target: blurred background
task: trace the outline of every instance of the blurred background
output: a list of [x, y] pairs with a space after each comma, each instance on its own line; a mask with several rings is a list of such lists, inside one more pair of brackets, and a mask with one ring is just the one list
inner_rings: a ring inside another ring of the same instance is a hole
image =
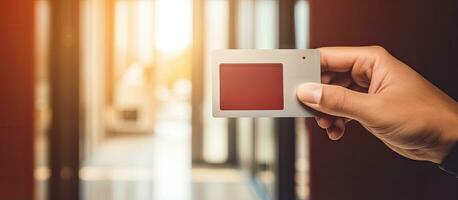
[[[275, 120], [270, 118], [250, 119], [218, 119], [211, 116], [210, 52], [215, 49], [239, 48], [260, 49], [292, 48], [306, 48], [308, 44], [308, 2], [304, 0], [293, 1], [259, 0], [71, 0], [64, 1], [34, 0], [36, 73], [35, 86], [36, 123], [35, 170], [37, 199], [69, 199], [70, 194], [85, 200], [148, 199], [271, 199], [277, 195], [278, 169], [278, 149]], [[295, 158], [293, 153], [285, 158], [287, 167], [298, 172], [291, 174], [288, 181], [298, 180], [296, 187], [292, 188], [295, 196], [305, 199], [308, 195], [307, 183], [306, 140], [303, 128], [297, 134], [301, 151]], [[286, 28], [279, 29], [281, 14]], [[286, 123], [294, 126], [294, 119], [288, 119]], [[288, 151], [295, 151], [294, 146], [286, 146]], [[280, 45], [280, 34], [284, 39]], [[288, 137], [295, 137], [292, 131]]]
[[0, 8], [0, 199], [11, 200], [212, 200], [216, 199], [261, 200], [313, 200], [458, 199], [458, 182], [438, 169], [435, 165], [406, 159], [392, 152], [356, 122], [349, 123], [344, 139], [332, 143], [312, 119], [276, 118], [215, 118], [211, 116], [210, 52], [215, 49], [288, 49], [343, 45], [381, 45], [454, 98], [458, 99], [456, 72], [458, 68], [458, 4], [456, 0], [420, 1], [414, 0], [102, 0], [2, 0]]

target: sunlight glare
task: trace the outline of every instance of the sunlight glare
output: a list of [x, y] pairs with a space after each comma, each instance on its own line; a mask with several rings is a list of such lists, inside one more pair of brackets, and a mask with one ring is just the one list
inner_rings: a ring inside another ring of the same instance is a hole
[[153, 12], [153, 1], [138, 1], [136, 5], [137, 16], [136, 17], [137, 26], [136, 35], [136, 42], [138, 59], [144, 63], [148, 63], [152, 61], [153, 47], [153, 38], [154, 30], [153, 28], [154, 24], [153, 19], [154, 21]]
[[117, 69], [124, 67], [122, 64], [126, 62], [125, 58], [128, 53], [128, 35], [129, 37], [128, 24], [129, 20], [128, 15], [129, 17], [128, 2], [126, 1], [118, 1], [115, 5], [115, 25], [114, 23], [115, 33], [114, 35], [115, 39], [115, 56], [116, 60], [115, 65]]
[[157, 22], [156, 26], [157, 36], [156, 40], [157, 44], [157, 49], [164, 52], [169, 53], [178, 53], [191, 45], [192, 35], [192, 1], [186, 0], [157, 0]]

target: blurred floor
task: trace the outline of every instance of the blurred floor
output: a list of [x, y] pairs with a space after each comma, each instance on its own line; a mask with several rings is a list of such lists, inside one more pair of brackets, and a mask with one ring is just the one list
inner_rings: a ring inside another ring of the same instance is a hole
[[207, 169], [203, 168], [191, 169], [190, 127], [189, 122], [180, 112], [174, 111], [186, 109], [188, 105], [183, 103], [173, 102], [163, 106], [159, 113], [160, 118], [156, 121], [156, 133], [149, 135], [126, 135], [110, 138], [103, 142], [85, 162], [80, 172], [82, 183], [82, 199], [87, 200], [153, 200], [211, 200], [216, 199], [223, 200], [228, 199], [249, 200], [256, 199], [254, 194], [251, 190], [248, 183], [237, 169]]

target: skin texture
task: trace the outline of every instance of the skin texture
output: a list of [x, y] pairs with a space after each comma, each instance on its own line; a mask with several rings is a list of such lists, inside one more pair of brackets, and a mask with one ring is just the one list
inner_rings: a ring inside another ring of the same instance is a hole
[[314, 83], [307, 83], [300, 86], [297, 91], [297, 95], [300, 101], [321, 113], [316, 119], [319, 126], [327, 130], [329, 138], [333, 140], [338, 140], [344, 135], [346, 123], [351, 120], [356, 120], [370, 132], [394, 151], [410, 159], [430, 161], [436, 163], [440, 163], [458, 140], [458, 103], [422, 77], [408, 66], [391, 55], [384, 48], [377, 46], [369, 47], [328, 47], [319, 49], [321, 54], [322, 84]]

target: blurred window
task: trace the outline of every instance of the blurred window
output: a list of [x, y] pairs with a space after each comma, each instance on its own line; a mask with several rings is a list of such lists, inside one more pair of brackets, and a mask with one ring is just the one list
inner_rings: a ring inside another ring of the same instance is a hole
[[82, 153], [82, 167], [79, 172], [82, 183], [82, 199], [185, 199], [190, 197], [191, 156], [190, 151], [191, 117], [191, 100], [192, 28], [193, 0], [81, 0], [81, 86], [84, 127], [81, 139]]
[[309, 6], [308, 1], [304, 0], [297, 0], [295, 6], [294, 10], [295, 18], [295, 28], [296, 44], [296, 48], [299, 49], [304, 49], [309, 48]]
[[[296, 196], [298, 200], [304, 200], [309, 198], [309, 156], [308, 139], [307, 130], [305, 126], [305, 119], [299, 117], [296, 121], [296, 161], [295, 165], [296, 169], [295, 181], [296, 187]], [[309, 6], [308, 1], [304, 0], [298, 0], [295, 5], [294, 11], [295, 13], [295, 30], [296, 48], [301, 49], [309, 48]]]
[[[255, 118], [255, 135], [256, 175], [261, 182], [264, 189], [270, 197], [274, 197], [276, 189], [275, 177], [276, 157], [276, 143], [275, 122], [273, 118]], [[255, 49], [274, 49], [278, 48], [278, 17], [279, 19], [278, 10], [278, 0], [257, 0], [255, 3]]]
[[35, 126], [36, 131], [34, 149], [35, 147], [35, 192], [35, 198], [38, 200], [45, 200], [48, 196], [47, 184], [49, 183], [50, 174], [49, 163], [49, 137], [48, 132], [50, 123], [51, 115], [49, 92], [49, 66], [48, 68], [49, 61], [48, 57], [49, 57], [50, 15], [50, 5], [48, 0], [36, 0], [35, 4], [35, 65], [36, 69], [35, 74], [35, 113], [36, 117]]
[[214, 118], [211, 113], [211, 81], [211, 68], [210, 55], [212, 50], [219, 49], [226, 49], [228, 46], [228, 0], [207, 0], [205, 3], [205, 42], [204, 40], [205, 48], [205, 53], [204, 57], [205, 61], [204, 72], [204, 88], [203, 111], [203, 123], [204, 127], [203, 140], [203, 153], [204, 161], [211, 163], [224, 163], [228, 157], [228, 140], [227, 119], [221, 118]]

